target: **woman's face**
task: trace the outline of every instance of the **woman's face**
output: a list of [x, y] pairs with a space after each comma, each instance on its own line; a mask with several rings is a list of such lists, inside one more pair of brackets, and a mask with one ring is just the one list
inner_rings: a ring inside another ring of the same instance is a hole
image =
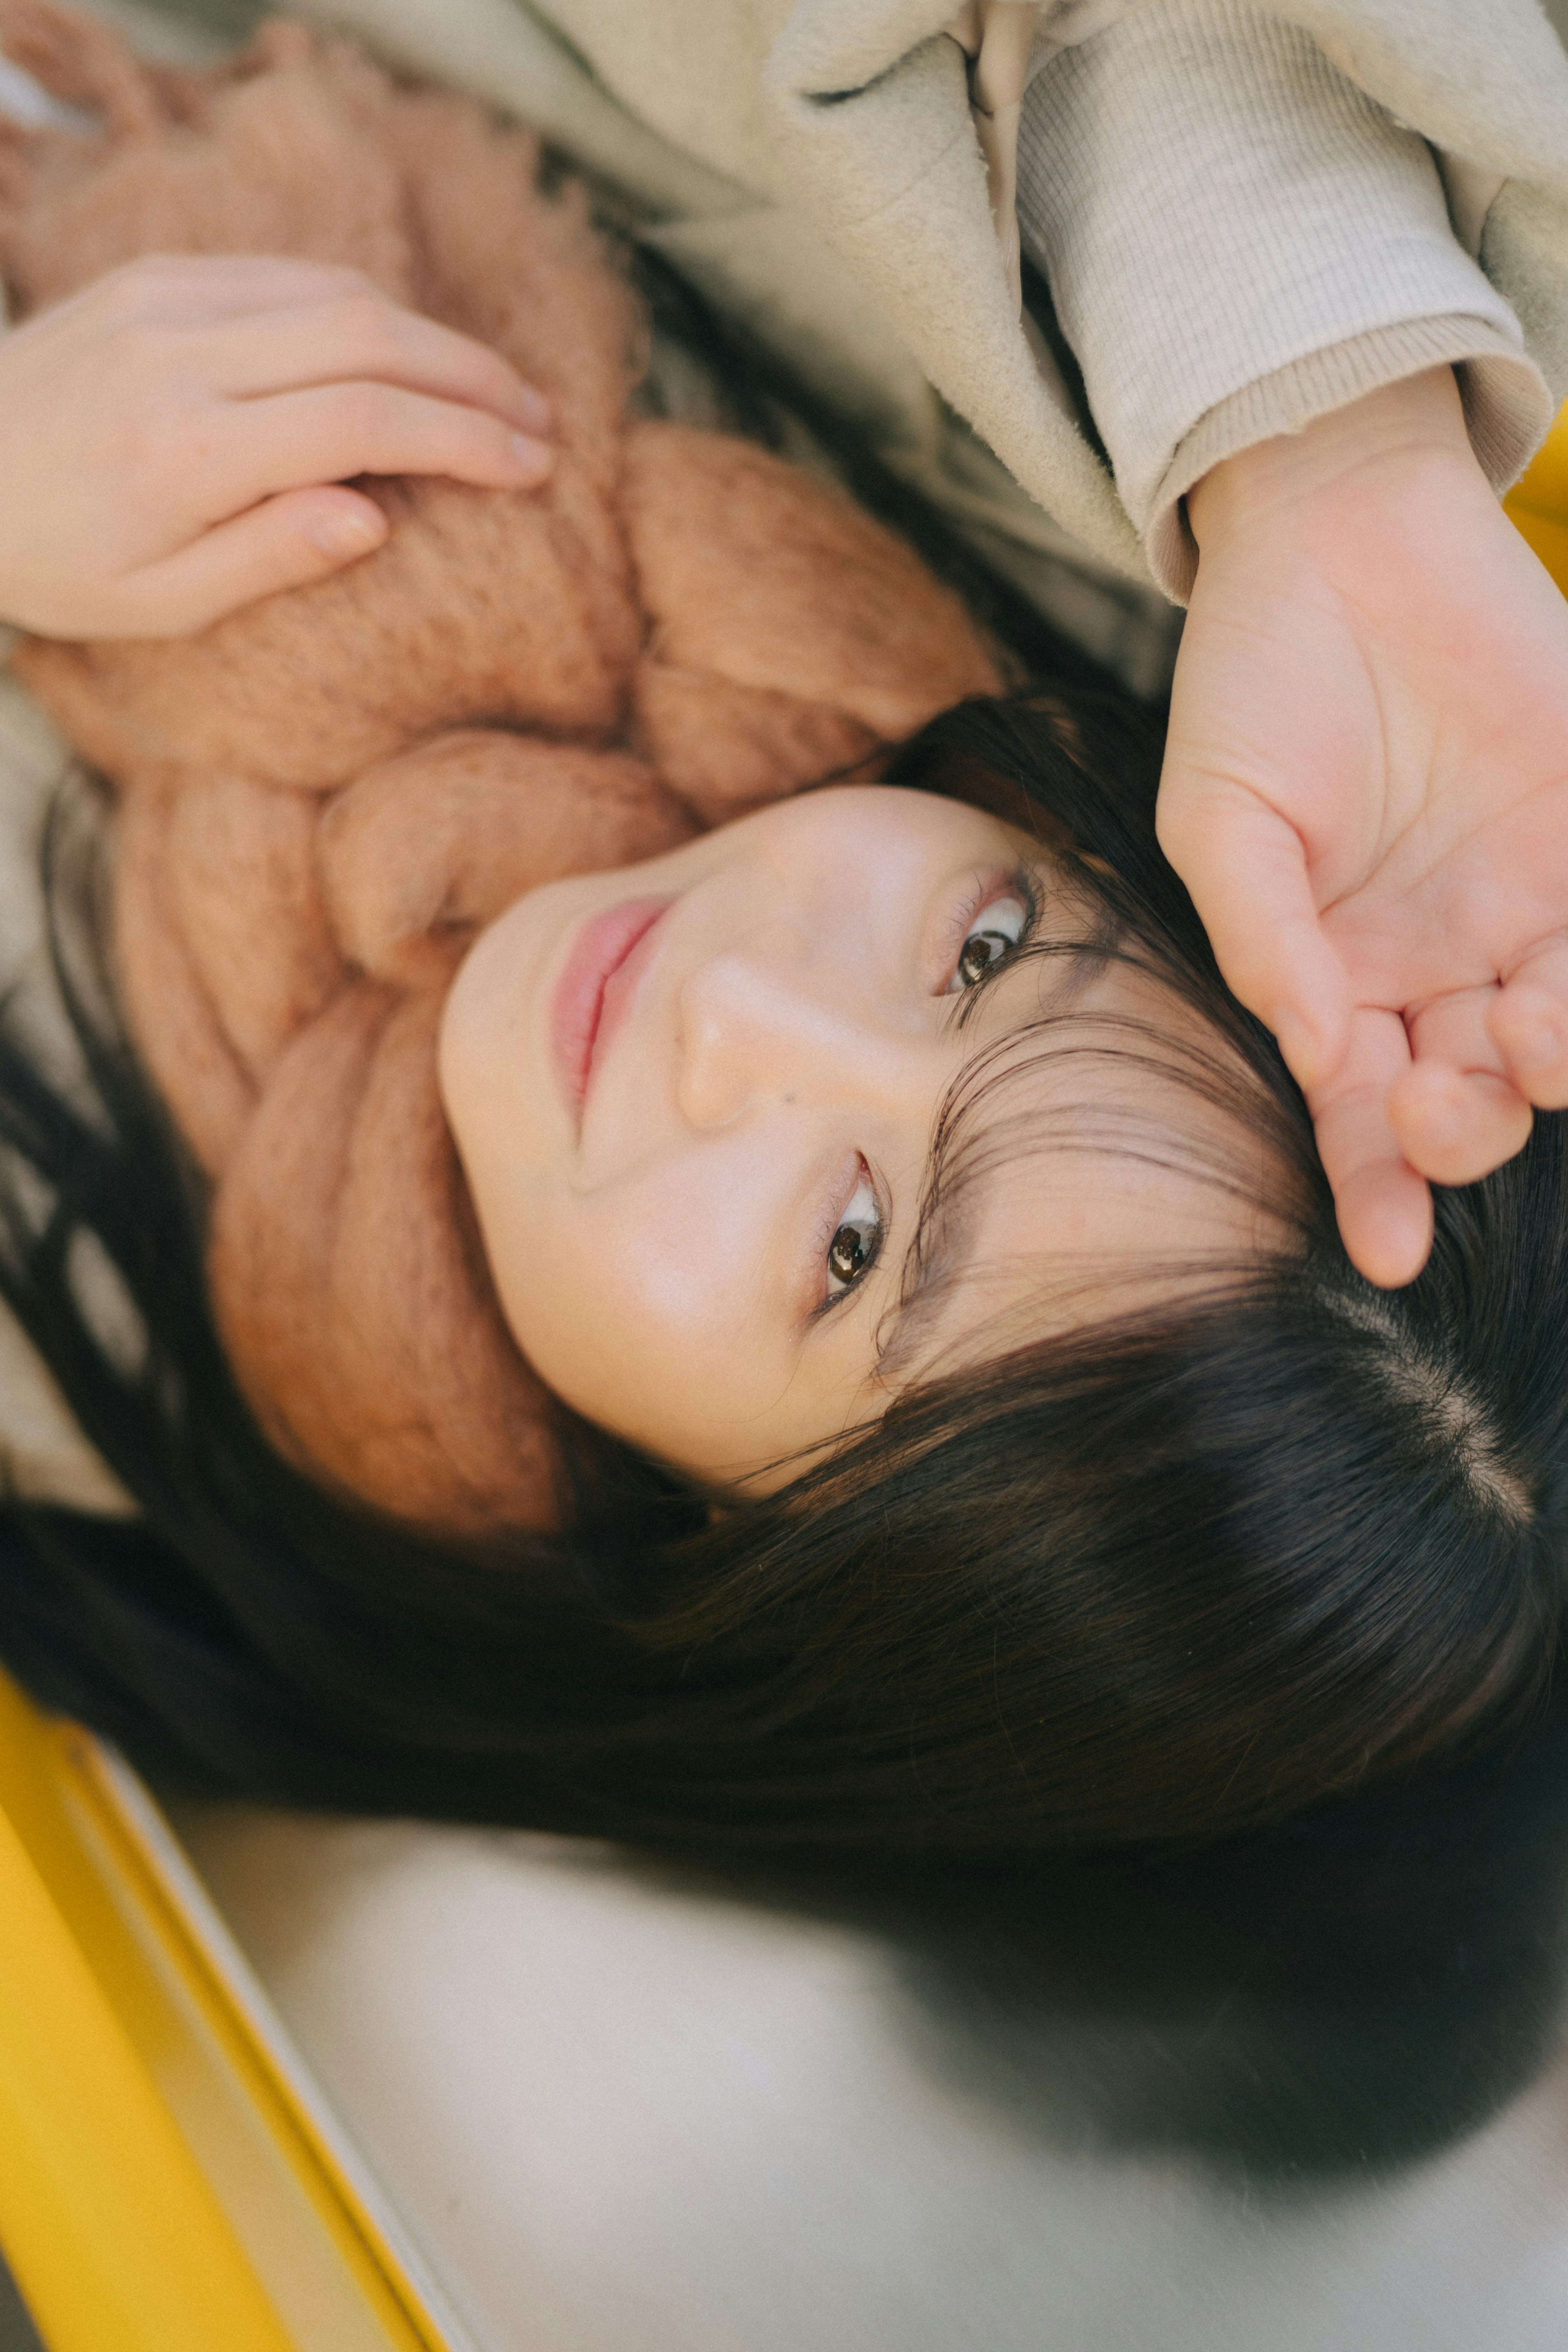
[[[723, 1483], [780, 1484], [789, 1457], [834, 1440], [888, 1403], [881, 1356], [900, 1307], [904, 1255], [917, 1224], [938, 1113], [967, 1063], [1069, 996], [1071, 1013], [1200, 1026], [1147, 978], [1116, 963], [1012, 958], [1052, 908], [1053, 872], [1039, 845], [977, 810], [924, 793], [876, 785], [831, 789], [784, 802], [634, 868], [577, 877], [530, 892], [482, 934], [459, 971], [445, 1012], [440, 1084], [504, 1314], [522, 1351], [550, 1388], [585, 1417], [687, 1471]], [[900, 1380], [942, 1351], [994, 1352], [1017, 1307], [1023, 1268], [1127, 1265], [1142, 1255], [1258, 1246], [1255, 1214], [1233, 1195], [1133, 1154], [1091, 1150], [999, 1154], [942, 1246], [992, 1276], [944, 1282], [915, 1349], [900, 1348]], [[1144, 1087], [1152, 1108], [1162, 1079], [1121, 1075], [1118, 1102]], [[1073, 1102], [1113, 1083], [1073, 1066]]]

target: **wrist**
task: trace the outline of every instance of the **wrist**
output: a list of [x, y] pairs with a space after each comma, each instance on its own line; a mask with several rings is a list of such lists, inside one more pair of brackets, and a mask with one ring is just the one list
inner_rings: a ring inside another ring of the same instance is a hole
[[1187, 514], [1202, 558], [1263, 529], [1274, 534], [1346, 497], [1359, 499], [1397, 484], [1411, 489], [1437, 474], [1468, 474], [1491, 499], [1472, 452], [1454, 372], [1445, 365], [1382, 387], [1313, 420], [1299, 432], [1278, 436], [1237, 453], [1212, 468], [1186, 495]]

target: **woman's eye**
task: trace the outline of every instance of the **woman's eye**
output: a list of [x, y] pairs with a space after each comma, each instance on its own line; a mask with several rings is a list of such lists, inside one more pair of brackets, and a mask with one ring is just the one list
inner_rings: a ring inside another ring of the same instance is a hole
[[829, 1297], [844, 1293], [867, 1271], [875, 1258], [881, 1236], [881, 1213], [869, 1181], [863, 1179], [850, 1200], [833, 1235], [826, 1253], [827, 1289]]
[[955, 993], [974, 986], [998, 962], [1021, 942], [1029, 926], [1030, 910], [1020, 898], [1010, 896], [994, 900], [981, 911], [965, 936], [947, 992]]

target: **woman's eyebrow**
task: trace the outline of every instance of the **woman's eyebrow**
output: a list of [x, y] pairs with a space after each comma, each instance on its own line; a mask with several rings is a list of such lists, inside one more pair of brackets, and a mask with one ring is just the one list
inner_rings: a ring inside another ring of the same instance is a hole
[[[943, 1163], [944, 1147], [970, 1082], [990, 1058], [1001, 1061], [1008, 1043], [1058, 1018], [1094, 971], [1103, 967], [1107, 943], [1094, 940], [1037, 940], [969, 992], [981, 1000], [974, 1011], [998, 1013], [1007, 982], [1032, 970], [1043, 985], [1029, 1012], [987, 1024], [993, 1030], [955, 1075], [943, 1097], [924, 1169], [916, 1225], [902, 1255], [898, 1295], [878, 1322], [872, 1379], [884, 1381], [894, 1375], [919, 1329], [921, 1307], [950, 1291], [973, 1253], [979, 1223], [972, 1170], [954, 1190]], [[1041, 967], [1055, 966], [1048, 982]], [[1010, 1074], [998, 1069], [998, 1083]]]
[[958, 1277], [973, 1249], [978, 1220], [973, 1213], [973, 1188], [961, 1186], [956, 1202], [945, 1200], [934, 1163], [929, 1162], [916, 1229], [903, 1255], [898, 1296], [878, 1321], [872, 1378], [882, 1382], [893, 1377], [920, 1328], [921, 1304], [945, 1293]]
[[[879, 1321], [872, 1377], [879, 1381], [891, 1377], [919, 1326], [921, 1303], [947, 1291], [961, 1274], [973, 1248], [977, 1225], [973, 1182], [964, 1181], [954, 1191], [944, 1180], [943, 1154], [955, 1115], [969, 1082], [990, 1058], [1000, 1058], [1010, 1040], [1036, 1027], [1058, 1008], [1036, 1003], [1029, 1013], [1000, 1023], [953, 1076], [943, 1097], [923, 1171], [916, 1225], [902, 1255], [898, 1295]], [[1025, 953], [970, 992], [977, 996], [983, 989], [995, 1009], [1006, 981], [1062, 953], [1060, 948], [1047, 947]], [[1049, 992], [1053, 1000], [1072, 991], [1081, 971], [1080, 951], [1076, 944], [1068, 955], [1060, 987]]]

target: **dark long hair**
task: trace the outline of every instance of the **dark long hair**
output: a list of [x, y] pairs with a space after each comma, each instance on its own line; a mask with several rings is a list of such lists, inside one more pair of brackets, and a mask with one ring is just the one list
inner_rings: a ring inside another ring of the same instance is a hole
[[[982, 1370], [918, 1382], [846, 1449], [763, 1502], [703, 1496], [591, 1430], [578, 1433], [576, 1523], [562, 1537], [458, 1553], [342, 1507], [279, 1461], [254, 1428], [228, 1373], [205, 1302], [200, 1206], [162, 1111], [123, 1042], [96, 955], [91, 856], [58, 826], [51, 884], [60, 970], [91, 1079], [81, 1099], [44, 1075], [14, 1021], [0, 1040], [0, 1133], [9, 1155], [0, 1284], [88, 1436], [140, 1507], [135, 1520], [96, 1519], [14, 1501], [0, 1526], [0, 1654], [37, 1696], [110, 1734], [157, 1777], [275, 1800], [592, 1832], [701, 1854], [973, 1855], [1211, 1836], [1264, 1822], [1521, 1719], [1549, 1675], [1560, 1614], [1568, 1454], [1568, 1176], [1563, 1118], [1541, 1118], [1527, 1150], [1487, 1182], [1441, 1196], [1431, 1265], [1404, 1293], [1372, 1292], [1343, 1260], [1303, 1109], [1268, 1038], [1225, 993], [1196, 917], [1153, 842], [1159, 732], [1123, 703], [1075, 689], [962, 706], [905, 749], [895, 780], [984, 803], [1037, 831], [1098, 921], [1100, 952], [1131, 954], [1205, 1019], [1250, 1089], [1290, 1207], [1291, 1245], [1243, 1278], [1018, 1346]], [[138, 1344], [100, 1327], [74, 1275], [85, 1248], [107, 1256], [133, 1307]]]

